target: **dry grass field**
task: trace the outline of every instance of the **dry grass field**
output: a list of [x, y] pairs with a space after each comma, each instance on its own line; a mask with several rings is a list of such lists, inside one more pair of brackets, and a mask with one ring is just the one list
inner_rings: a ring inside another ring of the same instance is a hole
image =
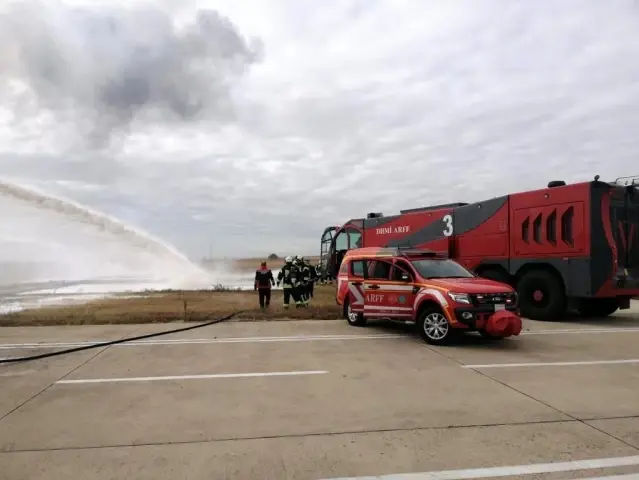
[[[176, 291], [154, 292], [115, 297], [73, 305], [45, 307], [0, 315], [0, 326], [35, 326], [58, 325], [109, 324], [129, 324], [206, 321], [225, 316], [239, 310], [243, 311], [234, 319], [241, 320], [331, 319], [341, 318], [341, 311], [335, 300], [335, 285], [316, 285], [314, 298], [308, 308], [298, 309], [293, 305], [286, 311], [282, 306], [283, 294], [282, 290], [272, 290], [271, 307], [266, 311], [260, 311], [257, 292], [252, 291], [233, 291], [222, 288], [198, 291]], [[284, 264], [284, 258], [270, 261], [265, 258], [246, 258], [224, 261], [226, 266], [241, 272], [253, 272], [265, 259], [270, 269], [277, 270]], [[315, 265], [319, 258], [309, 255], [308, 259]], [[215, 262], [207, 262], [207, 266], [215, 266]]]
[[[234, 269], [244, 271], [252, 271], [259, 268], [261, 262], [266, 260], [268, 267], [274, 270], [279, 269], [284, 263], [284, 257], [274, 260], [269, 260], [266, 258], [254, 257], [256, 258], [233, 259], [226, 261], [217, 260], [207, 261], [205, 265], [213, 267], [218, 263], [223, 263]], [[312, 265], [316, 265], [319, 260], [319, 256], [305, 256], [310, 261]]]
[[35, 326], [58, 325], [109, 324], [128, 324], [205, 321], [221, 317], [239, 310], [244, 312], [234, 318], [238, 320], [334, 319], [341, 319], [341, 311], [335, 300], [335, 285], [316, 285], [314, 297], [311, 301], [309, 308], [297, 309], [292, 305], [288, 311], [282, 308], [282, 290], [272, 291], [271, 305], [268, 311], [262, 312], [259, 308], [257, 292], [251, 291], [205, 291], [161, 292], [125, 298], [110, 298], [79, 305], [48, 307], [23, 311], [0, 316], [0, 326]]

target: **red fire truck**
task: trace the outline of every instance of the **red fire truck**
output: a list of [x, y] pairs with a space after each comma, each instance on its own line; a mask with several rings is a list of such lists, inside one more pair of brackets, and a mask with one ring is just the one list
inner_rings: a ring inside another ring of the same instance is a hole
[[552, 181], [543, 189], [510, 194], [474, 203], [455, 203], [400, 211], [400, 215], [386, 216], [380, 213], [369, 213], [366, 218], [352, 219], [343, 225], [325, 228], [321, 242], [321, 264], [328, 277], [334, 279], [346, 250], [361, 247], [400, 247], [421, 248], [443, 252], [480, 276], [508, 283], [516, 288], [522, 316], [540, 320], [560, 319], [569, 309], [576, 309], [582, 316], [607, 316], [619, 309], [629, 309], [631, 298], [639, 295], [639, 177], [622, 177], [613, 182], [603, 182], [596, 176], [593, 181], [570, 184], [560, 181]]

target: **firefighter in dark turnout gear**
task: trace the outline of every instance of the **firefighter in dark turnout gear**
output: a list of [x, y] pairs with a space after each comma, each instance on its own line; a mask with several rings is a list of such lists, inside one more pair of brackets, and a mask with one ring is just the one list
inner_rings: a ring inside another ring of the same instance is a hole
[[296, 263], [300, 271], [301, 278], [300, 287], [300, 294], [302, 301], [303, 305], [307, 307], [310, 299], [309, 292], [309, 286], [311, 279], [311, 273], [309, 268], [307, 264], [305, 263], [304, 258], [298, 255], [296, 258]]
[[317, 280], [317, 283], [321, 284], [325, 284], [326, 283], [325, 278], [325, 274], [324, 269], [321, 262], [319, 262], [315, 268]]
[[270, 305], [271, 291], [271, 287], [276, 284], [271, 270], [267, 268], [267, 263], [262, 261], [260, 269], [256, 270], [254, 285], [254, 290], [258, 290], [260, 308], [264, 309]]
[[310, 262], [306, 259], [305, 261], [310, 273], [310, 282], [308, 287], [308, 291], [309, 299], [313, 298], [314, 290], [314, 286], [315, 284], [318, 280], [318, 276], [317, 271]]
[[285, 263], [278, 274], [277, 279], [277, 285], [283, 284], [283, 306], [285, 309], [289, 308], [290, 297], [292, 296], [297, 308], [301, 308], [302, 304], [299, 294], [299, 285], [300, 275], [299, 270], [296, 265], [294, 265], [293, 260], [290, 256], [286, 256]]

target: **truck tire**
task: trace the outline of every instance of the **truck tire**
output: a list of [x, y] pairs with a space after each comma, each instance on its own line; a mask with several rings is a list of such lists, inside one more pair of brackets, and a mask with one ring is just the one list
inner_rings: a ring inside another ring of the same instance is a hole
[[344, 303], [344, 316], [349, 324], [352, 326], [363, 326], [367, 324], [367, 320], [362, 313], [356, 313], [351, 311], [349, 299], [347, 298]]
[[533, 270], [524, 274], [517, 284], [517, 291], [519, 299], [519, 306], [522, 316], [535, 320], [550, 321], [559, 319], [566, 312], [567, 304], [565, 292], [561, 281], [554, 275], [550, 272], [543, 270]]
[[457, 333], [450, 325], [441, 309], [434, 306], [428, 306], [421, 312], [417, 321], [417, 325], [419, 329], [420, 336], [428, 343], [434, 345], [448, 345]]
[[617, 298], [585, 298], [578, 301], [577, 309], [580, 315], [587, 318], [600, 317], [606, 317], [617, 311], [619, 307], [619, 303]]

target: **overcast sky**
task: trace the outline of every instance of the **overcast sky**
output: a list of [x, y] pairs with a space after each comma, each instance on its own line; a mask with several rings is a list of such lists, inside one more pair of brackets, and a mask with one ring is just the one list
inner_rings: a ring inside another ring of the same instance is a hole
[[[437, 203], [478, 200], [514, 191], [545, 186], [551, 179], [588, 180], [598, 173], [605, 179], [639, 173], [639, 3], [629, 0], [430, 0], [208, 0], [192, 4], [183, 1], [37, 2], [30, 0], [0, 5], [0, 176], [79, 202], [164, 238], [194, 259], [208, 254], [210, 243], [215, 256], [317, 253], [323, 228], [377, 210], [385, 213]], [[3, 233], [26, 221], [25, 210], [1, 203]]]

